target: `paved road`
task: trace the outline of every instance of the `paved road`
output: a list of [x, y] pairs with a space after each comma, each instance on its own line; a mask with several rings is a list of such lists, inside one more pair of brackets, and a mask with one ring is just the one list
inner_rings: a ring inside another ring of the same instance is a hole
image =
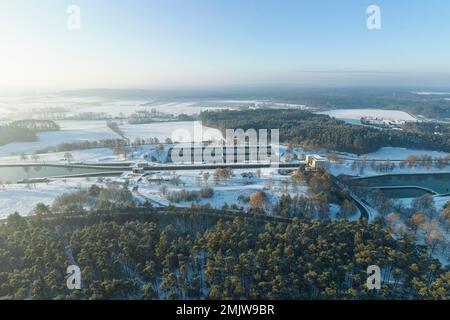
[[336, 179], [336, 182], [338, 186], [342, 189], [348, 190], [350, 196], [353, 201], [360, 211], [362, 216], [363, 216], [367, 217], [369, 221], [373, 220], [375, 218], [376, 214], [376, 210], [369, 206], [366, 202], [361, 199], [355, 194], [345, 185], [343, 183]]

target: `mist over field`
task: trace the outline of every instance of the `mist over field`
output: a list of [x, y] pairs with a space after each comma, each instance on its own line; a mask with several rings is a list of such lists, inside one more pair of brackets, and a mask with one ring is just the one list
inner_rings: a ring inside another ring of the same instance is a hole
[[[448, 300], [450, 296], [450, 48], [449, 1], [347, 1], [235, 0], [105, 1], [28, 1], [0, 2], [0, 153], [0, 300], [97, 300], [146, 300], [145, 307], [163, 307], [162, 314], [201, 317], [255, 315], [280, 318], [286, 313], [300, 312], [313, 300], [374, 300]], [[332, 309], [312, 304], [315, 312]], [[355, 314], [351, 305], [345, 315]]]

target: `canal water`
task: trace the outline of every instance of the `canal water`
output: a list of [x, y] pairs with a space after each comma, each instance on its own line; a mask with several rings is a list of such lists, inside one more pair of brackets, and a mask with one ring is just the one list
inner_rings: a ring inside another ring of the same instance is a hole
[[369, 187], [394, 187], [398, 186], [399, 188], [386, 189], [382, 190], [389, 198], [413, 198], [418, 197], [431, 192], [418, 188], [400, 188], [402, 187], [416, 186], [432, 190], [439, 194], [443, 194], [450, 193], [450, 173], [437, 173], [435, 174], [406, 174], [388, 175], [365, 178], [357, 179], [362, 185]]
[[46, 178], [64, 176], [107, 173], [109, 173], [104, 176], [117, 175], [127, 170], [125, 169], [107, 168], [109, 167], [101, 168], [86, 168], [62, 166], [47, 166], [44, 165], [40, 166], [5, 166], [0, 166], [0, 183], [16, 183], [21, 180], [39, 178]]

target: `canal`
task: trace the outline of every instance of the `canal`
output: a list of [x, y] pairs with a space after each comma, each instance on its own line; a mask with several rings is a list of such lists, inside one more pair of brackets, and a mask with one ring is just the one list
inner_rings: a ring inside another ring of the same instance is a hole
[[16, 165], [9, 166], [3, 164], [0, 168], [0, 183], [16, 183], [22, 180], [42, 178], [62, 177], [67, 176], [81, 176], [85, 175], [100, 176], [110, 176], [119, 175], [127, 170], [127, 168], [123, 168], [107, 166], [87, 166], [77, 165], [73, 166], [67, 165], [24, 165], [20, 166]]
[[363, 178], [359, 178], [352, 180], [362, 186], [372, 188], [380, 188], [389, 198], [412, 198], [419, 197], [425, 194], [445, 194], [450, 193], [450, 173], [430, 173], [426, 174], [398, 174], [386, 175]]

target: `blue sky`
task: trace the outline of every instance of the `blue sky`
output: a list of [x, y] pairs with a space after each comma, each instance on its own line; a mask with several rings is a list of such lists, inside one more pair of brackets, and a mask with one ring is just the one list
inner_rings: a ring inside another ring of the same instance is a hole
[[[130, 88], [191, 87], [249, 84], [285, 83], [314, 86], [365, 85], [423, 85], [450, 86], [450, 2], [446, 0], [423, 1], [419, 0], [374, 1], [356, 0], [238, 0], [94, 0], [41, 0], [37, 1], [21, 0], [7, 1], [1, 0], [0, 8], [0, 86], [15, 88], [87, 88], [95, 87]], [[371, 3], [381, 7], [382, 30], [371, 31], [366, 28], [366, 9]], [[67, 6], [76, 3], [81, 9], [81, 30], [71, 31], [66, 29]]]

